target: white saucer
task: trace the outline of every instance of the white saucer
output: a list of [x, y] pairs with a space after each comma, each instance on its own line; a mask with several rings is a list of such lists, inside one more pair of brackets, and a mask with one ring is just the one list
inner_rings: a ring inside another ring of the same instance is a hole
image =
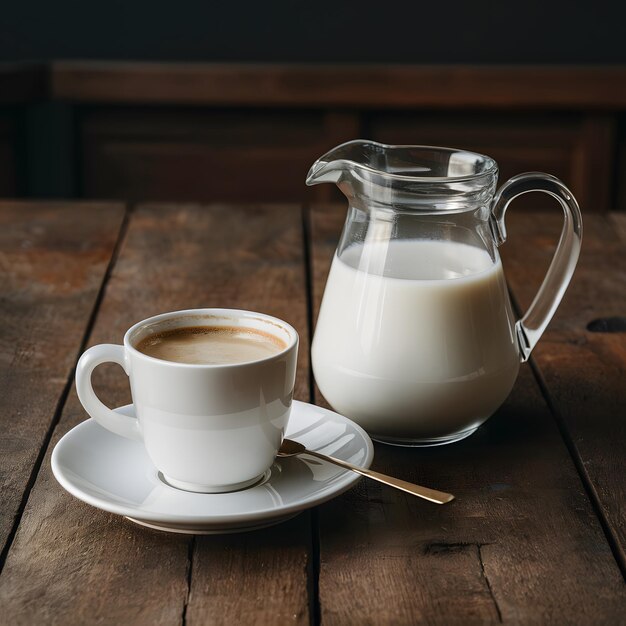
[[[149, 459], [142, 443], [120, 437], [99, 426], [92, 418], [75, 427], [58, 442], [52, 454], [52, 470], [59, 483], [71, 494], [94, 507], [127, 517], [138, 524], [166, 531], [195, 534], [225, 533], [256, 529], [283, 521], [306, 509], [326, 501], [347, 490], [360, 479], [357, 474], [307, 456], [277, 459], [264, 478], [254, 486], [235, 492], [216, 494], [201, 494], [176, 489], [165, 483]], [[351, 420], [326, 409], [294, 400], [286, 436], [302, 443], [308, 448], [368, 468], [373, 460], [373, 445], [368, 435]], [[128, 405], [115, 410], [134, 417], [134, 406]]]

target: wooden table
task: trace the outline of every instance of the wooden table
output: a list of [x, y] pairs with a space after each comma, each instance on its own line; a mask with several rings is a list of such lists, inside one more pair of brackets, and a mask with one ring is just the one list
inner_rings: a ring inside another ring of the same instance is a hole
[[[453, 491], [459, 499], [441, 508], [365, 480], [337, 499], [276, 527], [244, 534], [189, 537], [152, 531], [92, 508], [65, 493], [51, 475], [50, 452], [61, 436], [86, 417], [73, 390], [73, 372], [78, 356], [89, 344], [121, 341], [124, 330], [139, 319], [161, 311], [204, 306], [243, 307], [273, 314], [292, 322], [302, 337], [296, 397], [321, 403], [307, 362], [311, 331], [344, 213], [344, 207], [148, 205], [4, 202], [0, 206], [0, 403], [1, 409], [0, 622], [4, 624], [251, 624], [318, 623], [331, 624], [626, 623], [625, 443], [626, 439], [626, 215], [586, 215], [583, 253], [573, 284], [506, 404], [477, 434], [459, 444], [424, 451], [377, 446], [374, 467], [409, 480]], [[510, 241], [502, 248], [507, 276], [517, 307], [527, 307], [547, 266], [560, 225], [559, 214], [525, 214], [509, 212]], [[116, 366], [103, 366], [97, 377], [99, 391], [113, 406], [129, 402], [128, 382]], [[597, 323], [598, 333], [586, 329], [592, 320], [621, 316], [621, 322]]]

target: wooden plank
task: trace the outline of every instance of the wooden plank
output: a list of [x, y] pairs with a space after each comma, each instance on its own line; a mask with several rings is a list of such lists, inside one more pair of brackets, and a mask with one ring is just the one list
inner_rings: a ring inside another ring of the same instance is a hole
[[84, 339], [84, 335], [119, 234], [124, 214], [124, 205], [97, 203], [5, 202], [0, 202], [0, 368], [0, 480], [2, 495], [0, 511], [0, 566], [15, 524], [20, 515], [23, 497], [30, 487], [31, 473], [36, 465], [41, 448], [46, 442], [58, 403], [65, 393]]
[[[584, 237], [581, 255], [575, 275], [560, 307], [534, 352], [533, 357], [553, 408], [566, 433], [580, 468], [588, 481], [588, 487], [606, 519], [622, 566], [626, 573], [626, 520], [624, 516], [624, 505], [626, 501], [626, 423], [623, 418], [626, 414], [626, 332], [591, 332], [587, 327], [589, 323], [603, 318], [620, 317], [626, 321], [626, 232], [623, 217], [618, 215], [606, 216], [586, 215], [584, 219]], [[535, 294], [550, 261], [561, 227], [560, 210], [546, 214], [526, 215], [516, 211], [514, 206], [507, 216], [509, 239], [502, 249], [509, 284], [522, 310], [526, 310]]]
[[[375, 468], [415, 482], [452, 491], [459, 498], [449, 506], [438, 507], [365, 481], [356, 489], [320, 508], [320, 602], [323, 623], [416, 623], [459, 624], [485, 622], [538, 623], [619, 623], [626, 609], [626, 596], [622, 576], [567, 450], [530, 371], [526, 365], [508, 401], [474, 436], [460, 443], [428, 450], [415, 450], [376, 445]], [[314, 302], [317, 309], [345, 210], [331, 207], [316, 207], [311, 214]]]
[[189, 104], [253, 106], [316, 106], [370, 108], [391, 106], [397, 108], [429, 107], [463, 109], [470, 107], [489, 108], [603, 109], [618, 110], [626, 106], [626, 66], [547, 66], [375, 65], [238, 64], [126, 63], [61, 61], [51, 65], [50, 94], [52, 98], [79, 102]]
[[621, 110], [626, 106], [626, 66], [614, 65], [577, 66], [573, 65], [421, 65], [387, 64], [284, 64], [115, 62], [99, 61], [55, 61], [46, 63], [15, 63], [0, 65], [0, 102], [8, 104], [45, 100], [73, 100], [79, 102], [233, 105], [328, 106], [371, 108], [391, 106], [402, 108], [423, 107], [464, 109], [470, 107]]
[[[232, 621], [233, 611], [248, 619], [258, 610], [258, 598], [265, 598], [267, 615], [297, 615], [300, 622], [308, 620], [307, 565], [310, 532], [307, 514], [284, 525], [252, 536], [193, 538], [152, 531], [92, 508], [64, 493], [51, 476], [48, 453], [30, 498], [0, 581], [0, 603], [6, 623], [88, 623], [176, 624], [200, 621]], [[302, 337], [297, 397], [308, 399], [306, 310], [303, 297], [304, 271], [302, 260], [300, 211], [285, 211], [284, 207], [254, 207], [248, 210], [231, 206], [144, 206], [134, 212], [89, 343], [120, 342], [124, 331], [135, 321], [159, 312], [185, 308], [215, 306], [251, 308], [282, 316], [295, 325]], [[97, 391], [112, 407], [129, 401], [128, 383], [119, 368], [102, 366], [96, 374]], [[52, 442], [86, 417], [72, 390]]]
[[[287, 523], [258, 532], [231, 536], [197, 537], [193, 561], [191, 593], [186, 615], [188, 623], [240, 624], [309, 623], [308, 573], [311, 530], [309, 513]], [[218, 306], [247, 308], [272, 314], [291, 323], [297, 330], [301, 339], [295, 397], [306, 401], [310, 401], [308, 341], [305, 276], [301, 215], [297, 207], [279, 206], [258, 211], [237, 211], [229, 206], [214, 212], [213, 221], [202, 230], [207, 246], [220, 251], [210, 269], [211, 278], [222, 288], [213, 293], [207, 306]]]
[[[586, 215], [589, 211], [605, 213], [613, 209], [613, 201], [614, 189], [613, 180], [616, 167], [616, 119], [610, 115], [587, 115], [584, 120], [576, 148], [572, 157], [572, 170], [569, 176], [563, 180], [571, 189]], [[543, 196], [546, 194], [532, 194], [532, 196]], [[551, 170], [540, 170], [551, 173]]]
[[186, 613], [186, 623], [190, 625], [199, 624], [309, 624], [309, 601], [307, 589], [307, 578], [309, 574], [309, 546], [311, 533], [310, 512], [299, 517], [271, 528], [240, 534], [197, 538], [194, 547], [191, 577], [191, 591]]
[[626, 213], [611, 213], [608, 218], [613, 226], [614, 226], [622, 242], [626, 242]]
[[171, 108], [140, 109], [128, 107], [119, 107], [112, 110], [94, 109], [81, 115], [80, 127], [83, 156], [83, 191], [90, 197], [113, 197], [167, 201], [204, 200], [231, 202], [257, 202], [265, 200], [276, 202], [300, 201], [307, 192], [304, 181], [308, 169], [317, 157], [344, 138], [334, 126], [329, 126], [321, 111], [239, 110], [207, 110]]

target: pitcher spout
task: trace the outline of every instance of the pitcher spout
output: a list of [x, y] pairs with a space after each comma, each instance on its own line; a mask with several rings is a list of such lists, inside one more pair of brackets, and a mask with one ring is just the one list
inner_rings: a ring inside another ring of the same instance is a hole
[[343, 168], [338, 165], [337, 161], [327, 162], [322, 161], [322, 159], [318, 159], [310, 168], [305, 181], [307, 186], [312, 186], [323, 183], [338, 183], [342, 172]]
[[355, 140], [340, 145], [320, 157], [309, 170], [306, 180], [308, 186], [329, 182], [335, 183], [353, 206], [364, 208], [388, 208], [435, 213], [446, 212], [473, 211], [488, 206], [493, 196], [497, 179], [497, 165], [494, 160], [486, 156], [458, 149], [413, 145], [389, 145], [367, 140]]
[[368, 153], [377, 148], [385, 148], [382, 144], [364, 140], [354, 140], [340, 145], [334, 148], [315, 161], [308, 173], [306, 179], [306, 185], [311, 186], [323, 183], [333, 183], [337, 184], [342, 180], [342, 176], [359, 166], [367, 166], [369, 160]]

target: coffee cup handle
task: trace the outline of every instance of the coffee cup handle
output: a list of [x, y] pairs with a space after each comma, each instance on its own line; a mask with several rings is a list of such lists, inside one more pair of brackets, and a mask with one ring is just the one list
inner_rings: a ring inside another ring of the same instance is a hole
[[128, 376], [128, 365], [124, 347], [120, 345], [108, 344], [101, 344], [90, 348], [80, 357], [76, 371], [76, 386], [78, 397], [86, 412], [102, 426], [112, 432], [123, 437], [135, 440], [142, 440], [138, 419], [114, 411], [103, 404], [94, 391], [91, 380], [93, 371], [98, 365], [109, 362], [115, 363], [121, 366]]
[[498, 247], [506, 241], [505, 213], [508, 207], [513, 200], [523, 194], [535, 191], [546, 193], [556, 199], [563, 209], [564, 219], [561, 235], [551, 263], [542, 284], [528, 310], [516, 324], [516, 331], [522, 362], [527, 361], [532, 351], [554, 314], [570, 282], [579, 256], [582, 238], [582, 218], [578, 203], [569, 189], [557, 177], [537, 172], [531, 172], [515, 176], [502, 185], [494, 199], [491, 212], [491, 224], [496, 243]]

